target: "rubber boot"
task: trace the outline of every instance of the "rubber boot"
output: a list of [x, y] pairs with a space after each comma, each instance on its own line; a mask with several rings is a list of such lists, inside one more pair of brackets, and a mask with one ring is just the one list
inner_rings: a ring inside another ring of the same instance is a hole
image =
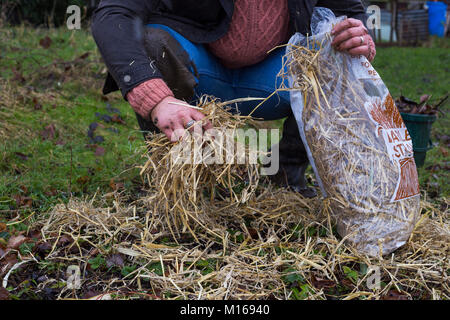
[[314, 188], [307, 186], [307, 182], [305, 176], [305, 172], [309, 164], [306, 151], [300, 136], [295, 116], [291, 115], [284, 121], [282, 137], [279, 143], [279, 159], [280, 163], [278, 173], [269, 177], [274, 183], [280, 186], [289, 188], [299, 193], [307, 198], [312, 198], [318, 195]]

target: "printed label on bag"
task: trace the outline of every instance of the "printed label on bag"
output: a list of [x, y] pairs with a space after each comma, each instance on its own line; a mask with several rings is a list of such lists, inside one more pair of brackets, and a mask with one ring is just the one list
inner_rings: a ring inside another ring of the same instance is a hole
[[360, 56], [351, 57], [351, 59], [355, 59], [356, 63], [352, 63], [353, 73], [354, 73], [356, 78], [360, 80], [365, 79], [379, 80], [381, 79], [379, 75], [370, 62], [369, 62], [365, 56], [359, 55]]
[[371, 101], [366, 103], [365, 107], [373, 122], [377, 125], [376, 134], [384, 139], [389, 157], [394, 164], [398, 166], [400, 172], [396, 188], [394, 194], [391, 199], [391, 202], [403, 200], [419, 194], [419, 184], [417, 171], [413, 156], [413, 147], [411, 138], [391, 95], [389, 93], [383, 100], [378, 97], [373, 97]]

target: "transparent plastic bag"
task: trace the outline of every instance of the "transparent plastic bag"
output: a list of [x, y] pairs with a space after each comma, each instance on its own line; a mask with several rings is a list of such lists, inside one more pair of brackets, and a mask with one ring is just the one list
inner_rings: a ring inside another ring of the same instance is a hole
[[[315, 8], [312, 18], [312, 36], [308, 37], [298, 33], [291, 38], [287, 50], [287, 60], [289, 83], [291, 89], [291, 105], [312, 166], [327, 205], [337, 224], [338, 233], [359, 251], [372, 256], [389, 254], [406, 243], [418, 219], [420, 208], [420, 196], [417, 171], [413, 156], [412, 141], [392, 98], [383, 82], [365, 57], [352, 57], [345, 53], [336, 52], [331, 46], [332, 38], [330, 34], [332, 27], [346, 17], [336, 18], [331, 10], [324, 8]], [[312, 49], [312, 54], [305, 58], [304, 48]]]

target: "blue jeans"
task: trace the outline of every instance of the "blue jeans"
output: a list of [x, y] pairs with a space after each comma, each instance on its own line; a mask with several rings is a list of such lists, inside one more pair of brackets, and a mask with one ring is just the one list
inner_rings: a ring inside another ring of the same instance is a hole
[[[254, 65], [237, 69], [231, 69], [224, 67], [214, 55], [208, 51], [204, 44], [194, 44], [175, 31], [166, 26], [158, 24], [150, 24], [149, 27], [165, 30], [177, 41], [187, 53], [195, 65], [198, 73], [198, 77], [196, 77], [195, 97], [193, 102], [198, 98], [205, 94], [214, 96], [224, 101], [247, 97], [262, 98], [266, 98], [271, 94], [279, 87], [283, 80], [277, 76], [282, 67], [282, 60], [285, 50], [284, 48], [279, 48], [271, 52], [264, 61]], [[289, 92], [284, 91], [280, 91], [273, 96], [256, 109], [252, 114], [253, 117], [260, 118], [267, 120], [272, 120], [284, 118], [292, 114], [290, 106], [290, 99]], [[231, 106], [235, 112], [237, 111], [243, 115], [249, 115], [261, 101], [250, 101]]]

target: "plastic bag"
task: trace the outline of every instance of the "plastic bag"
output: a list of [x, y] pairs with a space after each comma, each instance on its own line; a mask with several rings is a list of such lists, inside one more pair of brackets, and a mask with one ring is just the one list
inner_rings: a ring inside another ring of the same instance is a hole
[[372, 256], [388, 254], [406, 243], [418, 219], [420, 207], [420, 196], [417, 171], [413, 156], [412, 140], [388, 90], [365, 56], [352, 57], [348, 54], [335, 51], [331, 46], [332, 38], [330, 34], [332, 27], [346, 17], [336, 18], [331, 10], [324, 8], [315, 8], [312, 18], [312, 36], [308, 38], [298, 33], [291, 38], [287, 50], [287, 60], [289, 83], [291, 89], [291, 105], [312, 166], [330, 212], [337, 222], [337, 232], [359, 251]]

